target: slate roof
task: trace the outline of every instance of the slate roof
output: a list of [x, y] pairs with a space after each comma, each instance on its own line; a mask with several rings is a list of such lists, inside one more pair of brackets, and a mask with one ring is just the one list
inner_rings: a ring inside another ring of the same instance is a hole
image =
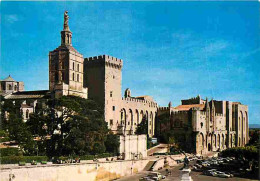
[[187, 111], [194, 107], [197, 107], [201, 110], [203, 110], [205, 106], [205, 104], [192, 104], [188, 105], [180, 105], [174, 108], [177, 109], [179, 111]]
[[17, 92], [10, 94], [5, 97], [5, 99], [32, 99], [45, 98], [50, 97], [50, 93], [49, 90], [41, 90], [39, 91], [27, 91]]

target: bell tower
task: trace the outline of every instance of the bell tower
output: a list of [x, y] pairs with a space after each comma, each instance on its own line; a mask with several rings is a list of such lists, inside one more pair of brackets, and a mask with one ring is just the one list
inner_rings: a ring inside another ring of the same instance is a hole
[[61, 31], [61, 45], [67, 45], [72, 46], [72, 33], [69, 28], [68, 21], [69, 17], [68, 15], [68, 11], [65, 11], [64, 16], [64, 20], [63, 31]]
[[61, 45], [57, 48], [49, 53], [49, 88], [51, 92], [55, 93], [55, 96], [58, 97], [65, 95], [73, 95], [82, 97], [87, 99], [87, 88], [83, 88], [83, 66], [84, 60], [83, 55], [78, 52], [72, 45], [72, 33], [69, 28], [68, 21], [69, 17], [68, 15], [68, 11], [64, 11], [64, 22], [63, 29], [61, 32]]

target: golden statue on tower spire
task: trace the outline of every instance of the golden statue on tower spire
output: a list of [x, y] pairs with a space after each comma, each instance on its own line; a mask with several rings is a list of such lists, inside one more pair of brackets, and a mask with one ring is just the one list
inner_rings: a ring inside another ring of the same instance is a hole
[[68, 11], [65, 11], [64, 14], [64, 30], [70, 31], [68, 23], [69, 18], [68, 13]]

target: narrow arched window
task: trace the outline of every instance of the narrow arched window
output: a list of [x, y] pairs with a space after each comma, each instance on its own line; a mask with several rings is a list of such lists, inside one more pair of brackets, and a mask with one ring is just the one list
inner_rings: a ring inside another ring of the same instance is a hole
[[29, 117], [29, 110], [27, 108], [26, 113], [26, 119], [30, 118]]
[[77, 71], [79, 71], [79, 63], [77, 66]]
[[12, 85], [9, 84], [9, 90], [12, 90]]
[[73, 72], [72, 78], [74, 82], [75, 79], [75, 74]]
[[79, 74], [77, 74], [77, 80], [79, 83]]
[[15, 91], [17, 91], [17, 85], [15, 85], [14, 88]]
[[75, 63], [73, 61], [73, 71], [75, 68]]

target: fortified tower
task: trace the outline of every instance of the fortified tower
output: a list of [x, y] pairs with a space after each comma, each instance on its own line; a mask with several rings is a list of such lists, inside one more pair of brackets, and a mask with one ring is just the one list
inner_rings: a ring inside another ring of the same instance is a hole
[[79, 96], [87, 99], [87, 88], [83, 88], [83, 66], [84, 60], [83, 55], [78, 52], [72, 45], [72, 33], [69, 28], [68, 21], [69, 17], [67, 11], [65, 11], [64, 16], [64, 26], [61, 32], [61, 45], [57, 48], [49, 53], [49, 87], [50, 91], [55, 92], [55, 96], [72, 95]]
[[89, 98], [94, 100], [98, 102], [104, 109], [105, 121], [109, 122], [108, 126], [112, 125], [116, 121], [119, 119], [120, 110], [119, 106], [122, 98], [121, 95], [122, 68], [123, 64], [123, 60], [110, 56], [106, 55], [97, 56], [93, 57], [85, 58], [84, 63], [84, 86], [88, 88], [88, 94]]

